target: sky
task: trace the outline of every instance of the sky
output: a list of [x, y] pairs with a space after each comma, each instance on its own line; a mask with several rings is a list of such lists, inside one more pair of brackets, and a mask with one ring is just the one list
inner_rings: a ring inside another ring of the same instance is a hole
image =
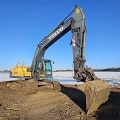
[[[37, 46], [41, 40], [55, 29], [60, 22], [74, 9], [75, 5], [79, 5], [83, 10], [86, 17], [86, 26], [87, 28], [85, 56], [86, 60], [86, 64], [88, 67], [97, 68], [120, 67], [120, 0], [0, 0], [0, 70], [8, 70], [16, 65], [19, 60], [22, 65], [24, 61], [26, 66], [31, 66], [32, 60]], [[73, 69], [73, 55], [72, 46], [69, 45], [71, 41], [71, 32], [69, 32], [65, 35], [49, 48], [45, 53], [45, 58], [53, 60], [55, 63], [53, 66], [53, 70], [62, 69]]]

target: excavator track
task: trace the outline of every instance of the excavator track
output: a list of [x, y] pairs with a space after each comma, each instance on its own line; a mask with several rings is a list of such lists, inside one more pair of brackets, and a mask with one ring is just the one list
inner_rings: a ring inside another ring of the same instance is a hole
[[56, 81], [52, 81], [47, 79], [43, 79], [43, 80], [38, 81], [38, 86], [49, 88], [53, 90], [61, 90], [61, 84], [60, 83]]

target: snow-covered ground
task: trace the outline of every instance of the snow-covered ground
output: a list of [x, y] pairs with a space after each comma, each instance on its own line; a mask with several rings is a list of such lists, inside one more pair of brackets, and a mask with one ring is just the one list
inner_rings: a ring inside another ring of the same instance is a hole
[[0, 82], [3, 81], [8, 81], [18, 79], [16, 78], [11, 78], [9, 77], [9, 73], [0, 73]]
[[[55, 80], [58, 81], [62, 84], [82, 84], [82, 82], [76, 82], [75, 78], [74, 80], [73, 77], [73, 72], [53, 72], [53, 79], [51, 80]], [[113, 85], [116, 86], [120, 86], [120, 72], [95, 72], [96, 76], [107, 81], [109, 84], [113, 86]], [[9, 77], [9, 73], [0, 73], [0, 81], [8, 81], [18, 79], [16, 78], [11, 78]]]
[[[99, 78], [106, 80], [110, 85], [118, 87], [119, 85], [120, 87], [120, 72], [95, 72], [95, 75]], [[67, 84], [67, 83], [74, 84], [83, 84], [81, 82], [79, 83], [75, 81], [77, 80], [73, 79], [73, 72], [53, 72], [53, 75], [55, 79], [62, 83]]]

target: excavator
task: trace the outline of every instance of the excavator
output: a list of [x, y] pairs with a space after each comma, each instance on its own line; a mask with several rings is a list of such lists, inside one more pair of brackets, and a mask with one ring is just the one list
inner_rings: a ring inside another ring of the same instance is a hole
[[[52, 77], [52, 60], [44, 59], [44, 55], [46, 50], [58, 40], [63, 36], [70, 31], [71, 31], [72, 37], [71, 41], [73, 52], [74, 75], [74, 80], [75, 78], [77, 82], [83, 81], [84, 83], [81, 88], [84, 93], [86, 97], [86, 110], [87, 114], [89, 114], [97, 109], [101, 104], [106, 102], [108, 100], [110, 92], [108, 83], [101, 79], [96, 77], [92, 69], [87, 67], [85, 64], [86, 61], [85, 56], [85, 52], [86, 32], [86, 27], [85, 22], [86, 18], [84, 13], [82, 9], [78, 6], [76, 5], [73, 11], [71, 11], [69, 15], [48, 35], [42, 39], [38, 45], [36, 50], [34, 56], [31, 66], [32, 67], [22, 66], [18, 65], [11, 69], [10, 72], [10, 77], [13, 78], [13, 77], [18, 78], [23, 78], [26, 80], [32, 80], [30, 79], [36, 80], [40, 80], [40, 79], [44, 80], [43, 78], [48, 79], [44, 82], [48, 82], [50, 77]], [[52, 81], [49, 83], [53, 84], [54, 87], [56, 83]]]

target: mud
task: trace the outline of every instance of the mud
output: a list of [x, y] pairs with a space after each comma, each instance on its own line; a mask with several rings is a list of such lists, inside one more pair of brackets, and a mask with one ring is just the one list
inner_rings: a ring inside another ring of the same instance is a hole
[[34, 84], [31, 82], [25, 81], [23, 82], [1, 82], [0, 85], [0, 120], [119, 120], [120, 118], [120, 89], [116, 88], [111, 88], [111, 90], [109, 98], [107, 102], [103, 104], [94, 112], [89, 115], [86, 115], [84, 111], [85, 111], [86, 106], [85, 101], [85, 97], [82, 91], [78, 90], [77, 87], [79, 86], [71, 85], [61, 85], [61, 90], [52, 90], [51, 86], [49, 88]]

